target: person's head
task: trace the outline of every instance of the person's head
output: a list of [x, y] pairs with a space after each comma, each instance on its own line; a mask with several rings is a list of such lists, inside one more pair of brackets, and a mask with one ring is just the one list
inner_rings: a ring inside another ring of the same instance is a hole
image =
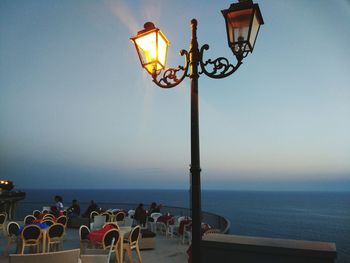
[[54, 197], [55, 202], [63, 202], [63, 200], [61, 196], [57, 195]]
[[141, 203], [137, 206], [141, 208], [143, 207], [143, 203]]
[[157, 206], [156, 202], [152, 202], [151, 207], [154, 208]]
[[94, 200], [91, 200], [90, 203], [92, 205], [94, 205], [95, 204]]
[[73, 203], [74, 205], [78, 203], [79, 202], [75, 199], [73, 199], [72, 201], [72, 205]]

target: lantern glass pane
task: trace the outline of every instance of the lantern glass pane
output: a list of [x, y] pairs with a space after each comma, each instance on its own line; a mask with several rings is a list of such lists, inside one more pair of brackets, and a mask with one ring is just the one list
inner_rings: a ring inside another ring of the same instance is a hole
[[142, 62], [143, 65], [146, 66], [146, 64], [154, 62], [158, 61], [157, 60], [157, 55], [156, 36], [156, 32], [152, 32], [152, 33], [145, 35], [135, 39], [135, 42], [139, 49], [139, 54], [141, 58]]
[[259, 30], [260, 24], [258, 19], [256, 15], [256, 13], [254, 13], [254, 15], [252, 25], [250, 36], [249, 42], [250, 42], [251, 49], [253, 49], [255, 44], [255, 39], [256, 41], [257, 34]]
[[166, 59], [168, 44], [166, 40], [160, 32], [158, 35], [158, 59], [157, 70], [160, 70], [164, 68], [166, 63]]
[[227, 14], [227, 19], [229, 27], [229, 34], [231, 44], [239, 42], [246, 41], [248, 40], [248, 38], [249, 28], [251, 19], [251, 15], [252, 15], [254, 10], [252, 9], [243, 9], [245, 10], [234, 11]]

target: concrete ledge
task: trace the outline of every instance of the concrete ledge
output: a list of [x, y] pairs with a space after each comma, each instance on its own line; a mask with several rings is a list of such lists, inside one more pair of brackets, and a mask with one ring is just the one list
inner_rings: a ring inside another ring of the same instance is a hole
[[297, 240], [281, 239], [257, 237], [217, 234], [211, 234], [203, 237], [202, 246], [202, 262], [213, 262], [217, 260], [233, 259], [237, 262], [251, 263], [256, 262], [267, 262], [271, 263], [278, 262], [290, 263], [294, 262], [303, 263], [331, 263], [335, 262], [336, 256], [336, 247], [334, 243]]

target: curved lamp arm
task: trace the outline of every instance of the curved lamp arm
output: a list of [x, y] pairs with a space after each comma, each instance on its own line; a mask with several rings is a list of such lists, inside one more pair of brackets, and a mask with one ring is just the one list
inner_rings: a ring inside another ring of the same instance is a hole
[[[204, 74], [203, 73], [209, 77], [217, 79], [224, 78], [234, 73], [239, 67], [242, 64], [243, 56], [236, 56], [237, 58], [237, 64], [235, 65], [230, 64], [230, 63], [227, 58], [221, 57], [214, 59], [216, 60], [208, 59], [207, 61], [203, 62], [203, 55], [204, 51], [209, 49], [209, 45], [206, 44], [201, 47], [200, 52], [200, 64], [201, 70], [200, 74]], [[205, 69], [209, 64], [210, 66], [210, 70]]]
[[[181, 83], [186, 76], [188, 76], [187, 71], [188, 73], [189, 63], [189, 55], [188, 51], [184, 50], [181, 50], [180, 53], [181, 56], [185, 56], [186, 63], [185, 66], [179, 66], [176, 68], [171, 68], [167, 69], [161, 74], [161, 71], [157, 71], [152, 74], [153, 82], [157, 85], [162, 88], [172, 88], [176, 86]], [[180, 78], [177, 75], [179, 71], [183, 71], [183, 72]], [[161, 78], [157, 79], [158, 75], [159, 76], [161, 75]]]

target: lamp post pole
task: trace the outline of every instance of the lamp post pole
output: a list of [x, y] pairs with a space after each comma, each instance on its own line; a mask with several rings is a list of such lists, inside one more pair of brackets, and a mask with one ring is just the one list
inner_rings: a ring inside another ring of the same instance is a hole
[[239, 0], [239, 3], [231, 4], [230, 9], [221, 10], [226, 22], [226, 27], [229, 46], [236, 58], [236, 64], [231, 64], [228, 59], [224, 57], [220, 57], [213, 59], [203, 60], [203, 53], [209, 49], [209, 45], [205, 44], [199, 48], [197, 40], [197, 19], [191, 19], [191, 38], [189, 50], [181, 50], [180, 55], [185, 57], [185, 65], [174, 68], [169, 68], [165, 69], [166, 55], [167, 49], [169, 42], [163, 33], [150, 22], [145, 23], [143, 30], [139, 31], [137, 35], [131, 38], [135, 45], [141, 64], [151, 75], [154, 83], [162, 88], [172, 88], [180, 84], [186, 77], [190, 77], [191, 119], [191, 163], [190, 167], [191, 183], [192, 237], [192, 263], [201, 263], [201, 253], [200, 249], [201, 237], [201, 180], [199, 134], [199, 116], [198, 93], [198, 78], [203, 74], [211, 78], [218, 79], [225, 78], [231, 75], [242, 65], [242, 61], [247, 55], [253, 51], [257, 34], [260, 26], [263, 22], [259, 7], [250, 0]]
[[198, 48], [197, 35], [197, 21], [192, 18], [191, 23], [192, 36], [190, 44], [189, 57], [190, 63], [189, 61], [190, 72], [189, 77], [191, 80], [190, 90], [191, 94], [191, 164], [190, 168], [191, 178], [191, 186], [192, 230], [192, 261], [195, 263], [200, 262], [201, 223], [201, 189], [200, 174], [201, 170], [200, 165], [200, 156], [199, 133], [199, 116], [198, 93], [198, 80], [199, 76], [198, 69], [200, 53]]

